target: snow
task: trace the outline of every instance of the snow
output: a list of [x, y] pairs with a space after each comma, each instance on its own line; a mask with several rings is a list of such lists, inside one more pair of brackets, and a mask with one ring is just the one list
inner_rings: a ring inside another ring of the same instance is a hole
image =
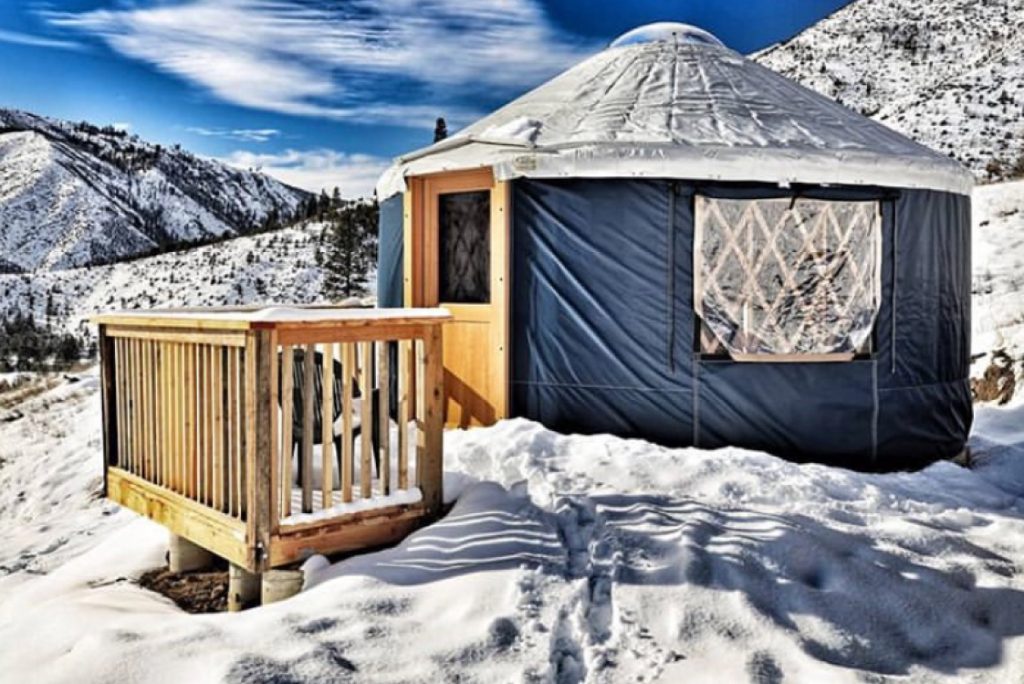
[[969, 195], [973, 180], [969, 172], [957, 163], [722, 46], [663, 40], [608, 48], [435, 145], [399, 158], [382, 176], [376, 190], [381, 199], [405, 190], [405, 178], [434, 172], [492, 166], [497, 179], [580, 177], [653, 177], [777, 183], [822, 183], [934, 189]]
[[254, 172], [232, 169], [214, 161], [199, 158], [175, 148], [162, 148], [121, 132], [107, 131], [0, 107], [0, 226], [0, 271], [28, 271], [70, 268], [121, 259], [169, 244], [243, 233], [256, 229], [272, 211], [281, 216], [291, 215], [307, 194]]
[[1020, 682], [1024, 670], [1024, 406], [980, 409], [972, 443], [977, 461], [971, 470], [940, 462], [918, 473], [864, 474], [817, 465], [799, 465], [747, 450], [670, 449], [606, 436], [560, 435], [525, 420], [504, 421], [491, 428], [447, 433], [445, 462], [449, 481], [462, 480], [452, 512], [393, 548], [329, 564], [318, 557], [306, 563], [307, 587], [297, 598], [239, 614], [189, 615], [134, 583], [143, 570], [163, 564], [165, 530], [99, 498], [101, 457], [96, 371], [22, 404], [22, 418], [0, 422], [4, 464], [0, 469], [0, 669], [15, 681], [490, 681], [860, 681], [875, 675], [905, 676], [911, 681]]
[[443, 320], [452, 317], [445, 308], [429, 308], [379, 309], [358, 307], [344, 308], [277, 306], [267, 306], [247, 309], [214, 311], [204, 310], [182, 310], [120, 311], [110, 314], [120, 318], [161, 319], [181, 319], [205, 321], [224, 321], [258, 323], [299, 323], [312, 324], [328, 322], [348, 322], [371, 321], [382, 322], [411, 319]]
[[755, 55], [756, 61], [890, 127], [970, 167], [979, 179], [990, 177], [990, 162], [1008, 169], [1024, 157], [1024, 117], [1020, 116], [1024, 100], [1024, 7], [1020, 0], [857, 0], [790, 40]]
[[972, 374], [978, 377], [991, 360], [989, 355], [980, 352], [1004, 350], [1014, 359], [1024, 359], [1024, 181], [1011, 182], [978, 187], [973, 196], [972, 208], [974, 219], [972, 254], [974, 265], [972, 310], [973, 348], [979, 357]]
[[[334, 562], [317, 556], [305, 562], [306, 588], [294, 599], [238, 614], [188, 615], [136, 583], [142, 572], [164, 564], [166, 530], [101, 498], [100, 410], [96, 369], [0, 411], [0, 670], [5, 681], [234, 682], [270, 681], [781, 682], [1017, 682], [1024, 676], [1024, 398], [1004, 408], [978, 406], [970, 444], [974, 460], [969, 470], [944, 461], [914, 473], [864, 474], [742, 450], [667, 449], [638, 440], [557, 434], [527, 420], [504, 421], [490, 428], [445, 433], [445, 498], [455, 504], [446, 516], [389, 549]], [[1016, 274], [1023, 259], [1024, 183], [1008, 183], [975, 190], [974, 347], [982, 357], [997, 347], [1020, 350], [1024, 303]], [[128, 276], [110, 286], [132, 292]], [[185, 270], [164, 264], [161, 277]]]
[[[323, 302], [323, 269], [317, 265], [315, 255], [323, 225], [317, 221], [295, 227], [253, 236], [237, 238], [216, 244], [103, 266], [38, 272], [31, 274], [0, 274], [0, 317], [11, 317], [18, 312], [32, 312], [36, 320], [70, 332], [91, 335], [88, 319], [97, 313], [129, 309], [151, 309], [157, 307], [233, 306], [275, 302], [298, 304]], [[375, 272], [369, 275], [368, 291], [375, 291]], [[47, 312], [47, 303], [52, 301], [53, 311]], [[360, 300], [349, 303], [364, 304], [373, 302]]]

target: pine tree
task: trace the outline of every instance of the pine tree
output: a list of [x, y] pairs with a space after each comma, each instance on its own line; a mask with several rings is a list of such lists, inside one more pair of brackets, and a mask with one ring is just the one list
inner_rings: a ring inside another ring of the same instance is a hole
[[331, 299], [337, 299], [364, 294], [367, 282], [367, 274], [376, 259], [378, 207], [376, 201], [357, 201], [343, 204], [331, 218], [325, 232], [326, 248], [324, 259], [324, 294]]
[[322, 221], [325, 220], [329, 212], [330, 206], [330, 200], [325, 190], [322, 189], [319, 198], [317, 209], [317, 218]]

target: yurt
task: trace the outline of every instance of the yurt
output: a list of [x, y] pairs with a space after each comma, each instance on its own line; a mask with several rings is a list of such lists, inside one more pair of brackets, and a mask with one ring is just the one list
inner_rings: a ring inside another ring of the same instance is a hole
[[700, 29], [682, 24], [656, 24], [629, 32], [602, 51], [443, 141], [398, 158], [378, 182], [381, 207], [378, 281], [380, 306], [443, 306], [455, 316], [443, 335], [448, 424], [464, 427], [521, 415], [563, 432], [610, 433], [676, 446], [754, 448], [790, 458], [868, 469], [896, 469], [954, 456], [963, 450], [973, 416], [968, 374], [970, 354], [970, 174], [958, 164], [745, 58]]

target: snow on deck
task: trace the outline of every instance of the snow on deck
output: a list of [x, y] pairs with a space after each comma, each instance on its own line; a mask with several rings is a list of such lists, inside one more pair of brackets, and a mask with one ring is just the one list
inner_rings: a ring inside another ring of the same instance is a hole
[[410, 319], [424, 319], [433, 320], [450, 318], [450, 313], [444, 308], [385, 308], [268, 306], [248, 309], [223, 309], [137, 310], [103, 314], [100, 318], [107, 316], [123, 319], [168, 319], [179, 320], [281, 323], [304, 323], [374, 321], [383, 322]]

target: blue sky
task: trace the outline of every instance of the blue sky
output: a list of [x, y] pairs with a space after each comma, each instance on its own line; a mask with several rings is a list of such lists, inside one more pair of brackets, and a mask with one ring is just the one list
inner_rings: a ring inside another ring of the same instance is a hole
[[452, 131], [597, 51], [626, 30], [654, 21], [682, 21], [703, 27], [740, 52], [750, 52], [787, 37], [842, 6], [848, 0], [621, 0], [612, 3], [572, 0], [47, 0], [1, 0], [0, 5], [0, 105], [63, 118], [123, 126], [151, 141], [173, 144], [241, 166], [258, 167], [289, 182], [312, 189], [339, 185], [347, 196], [367, 193], [389, 158], [430, 142], [435, 116], [446, 116]]

